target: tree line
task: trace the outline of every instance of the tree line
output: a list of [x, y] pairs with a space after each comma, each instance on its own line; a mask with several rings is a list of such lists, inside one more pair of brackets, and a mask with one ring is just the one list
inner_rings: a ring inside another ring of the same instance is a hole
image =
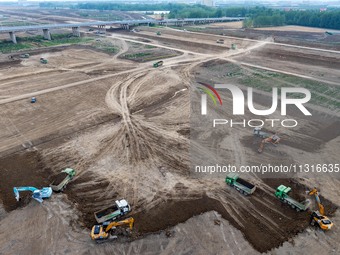
[[[244, 22], [244, 27], [262, 27], [271, 26], [294, 25], [298, 25], [325, 28], [340, 29], [340, 9], [332, 9], [322, 12], [318, 9], [284, 11], [284, 10], [261, 7], [233, 7], [219, 8], [200, 5], [192, 5], [172, 3], [154, 4], [123, 4], [111, 3], [91, 2], [89, 3], [79, 3], [70, 5], [69, 7], [75, 9], [93, 9], [102, 10], [131, 11], [170, 11], [167, 18], [197, 18], [230, 17], [244, 17], [248, 18]], [[46, 2], [48, 3], [40, 3], [40, 7], [57, 7], [58, 3]]]

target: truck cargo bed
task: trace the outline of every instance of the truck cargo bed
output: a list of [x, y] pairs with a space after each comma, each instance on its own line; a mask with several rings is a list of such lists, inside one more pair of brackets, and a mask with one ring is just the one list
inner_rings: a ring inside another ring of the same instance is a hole
[[252, 184], [241, 178], [238, 178], [237, 181], [238, 183], [250, 189], [252, 189], [256, 186]]
[[96, 212], [95, 215], [97, 218], [100, 218], [114, 212], [118, 210], [117, 206], [114, 205], [114, 206], [109, 207], [103, 210]]
[[64, 172], [60, 172], [59, 174], [55, 176], [52, 183], [50, 184], [52, 185], [56, 185], [56, 186], [60, 184], [68, 175], [68, 174]]

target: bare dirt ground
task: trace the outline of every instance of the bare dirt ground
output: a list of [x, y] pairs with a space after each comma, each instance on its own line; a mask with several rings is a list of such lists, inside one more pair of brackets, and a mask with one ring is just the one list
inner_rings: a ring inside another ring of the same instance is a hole
[[[279, 184], [291, 186], [295, 197], [300, 200], [308, 198], [305, 192], [315, 186], [320, 189], [327, 213], [337, 225], [340, 219], [337, 207], [340, 203], [337, 175], [296, 174], [290, 178], [276, 179], [263, 179], [257, 174], [244, 174], [244, 178], [256, 184], [258, 190], [247, 198], [224, 184], [225, 173], [211, 177], [193, 173], [191, 164], [207, 159], [237, 165], [338, 163], [339, 135], [338, 109], [324, 107], [317, 103], [308, 105], [314, 114], [312, 118], [302, 118], [295, 109], [290, 109], [287, 117], [299, 118], [300, 124], [297, 128], [280, 130], [284, 138], [278, 147], [267, 146], [262, 154], [257, 153], [259, 141], [253, 138], [251, 128], [222, 128], [210, 131], [197, 117], [200, 99], [196, 86], [197, 81], [213, 83], [230, 81], [245, 87], [246, 78], [254, 79], [254, 70], [248, 65], [256, 64], [266, 71], [268, 67], [287, 73], [293, 79], [311, 70], [303, 84], [322, 78], [327, 86], [338, 79], [339, 54], [315, 49], [296, 48], [285, 45], [275, 46], [271, 38], [261, 41], [252, 41], [225, 37], [225, 45], [217, 45], [216, 41], [220, 36], [205, 35], [162, 28], [162, 36], [157, 36], [154, 30], [145, 28], [139, 33], [125, 32], [109, 35], [108, 39], [117, 40], [120, 51], [115, 57], [92, 49], [78, 48], [66, 48], [61, 51], [41, 53], [19, 63], [0, 66], [0, 198], [6, 212], [0, 208], [0, 254], [217, 254], [256, 254], [266, 252], [270, 254], [317, 254], [336, 254], [340, 252], [339, 239], [340, 233], [337, 227], [326, 233], [309, 226], [309, 212], [295, 212], [272, 195]], [[118, 198], [126, 198], [131, 205], [136, 222], [131, 238], [122, 238], [115, 242], [96, 246], [89, 237], [89, 229], [95, 222], [93, 213], [110, 205]], [[17, 204], [12, 193], [13, 186], [30, 185], [41, 187], [48, 185], [52, 177], [66, 167], [75, 168], [77, 175], [63, 194], [55, 194], [41, 205], [31, 200], [29, 194], [24, 194], [24, 200]], [[182, 55], [167, 59], [162, 67], [154, 69], [151, 62], [137, 63], [120, 58], [137, 42], [144, 45], [179, 51]], [[225, 106], [211, 115], [223, 114], [227, 118], [232, 118], [232, 99], [225, 93], [221, 96]], [[256, 106], [267, 106], [269, 95], [257, 86]], [[233, 68], [230, 64], [237, 65], [244, 73], [231, 76]], [[281, 78], [267, 79], [265, 86], [274, 86]], [[331, 95], [321, 91], [336, 103], [338, 90]], [[46, 66], [39, 63], [40, 56], [47, 58], [49, 62]], [[30, 104], [30, 96], [37, 96], [37, 103]], [[238, 44], [238, 50], [230, 50], [231, 43]], [[280, 81], [288, 86], [294, 86], [286, 80]], [[314, 74], [318, 69], [324, 75]], [[276, 112], [273, 117], [281, 118]]]
[[241, 29], [243, 25], [243, 23], [242, 21], [238, 21], [236, 22], [230, 22], [214, 23], [205, 25], [201, 25], [193, 26], [191, 27], [198, 28], [203, 27], [203, 28], [207, 27], [208, 28], [228, 29]]
[[282, 26], [274, 27], [258, 28], [255, 30], [262, 30], [279, 31], [294, 31], [311, 32], [318, 32], [333, 31], [337, 31], [335, 30], [331, 30], [319, 28], [308, 27], [300, 26], [296, 26], [291, 25], [287, 26]]

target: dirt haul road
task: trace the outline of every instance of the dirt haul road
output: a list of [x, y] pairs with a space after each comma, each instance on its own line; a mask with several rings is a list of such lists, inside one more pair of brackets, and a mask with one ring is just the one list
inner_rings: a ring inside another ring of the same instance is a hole
[[[323, 233], [308, 226], [309, 217], [307, 211], [298, 213], [278, 201], [273, 195], [275, 187], [281, 183], [291, 187], [300, 200], [307, 198], [305, 192], [315, 185], [321, 187], [326, 210], [335, 222], [340, 218], [336, 205], [340, 203], [337, 188], [339, 181], [333, 176], [319, 177], [305, 174], [294, 176], [294, 179], [264, 180], [253, 174], [247, 174], [243, 177], [259, 186], [257, 191], [252, 197], [245, 197], [224, 184], [225, 174], [217, 174], [212, 178], [205, 175], [195, 175], [190, 168], [192, 160], [208, 158], [237, 165], [256, 165], [262, 163], [288, 164], [293, 163], [319, 163], [320, 157], [325, 162], [338, 162], [339, 124], [334, 119], [337, 113], [329, 109], [313, 110], [313, 119], [302, 119], [300, 128], [288, 131], [284, 129], [286, 140], [277, 148], [267, 147], [261, 157], [256, 151], [259, 141], [253, 141], [251, 129], [237, 128], [231, 133], [226, 129], [217, 131], [191, 126], [196, 120], [193, 112], [199, 103], [199, 94], [195, 88], [197, 80], [215, 82], [226, 74], [220, 59], [240, 57], [248, 51], [266, 49], [268, 42], [241, 45], [236, 53], [232, 51], [222, 52], [211, 43], [204, 54], [196, 54], [180, 40], [172, 38], [167, 45], [185, 54], [166, 61], [163, 67], [155, 69], [151, 67], [152, 63], [138, 64], [86, 49], [72, 49], [48, 54], [49, 64], [45, 66], [38, 65], [38, 56], [25, 61], [19, 66], [0, 70], [0, 88], [5, 98], [1, 102], [1, 161], [0, 196], [4, 207], [8, 212], [0, 222], [0, 252], [6, 254], [66, 254], [147, 254], [226, 254], [255, 254], [261, 252], [284, 254], [288, 252], [335, 253], [339, 251], [339, 231], [335, 228], [332, 232]], [[103, 245], [95, 245], [89, 238], [89, 228], [95, 223], [93, 212], [112, 204], [116, 198], [125, 198], [130, 202], [136, 222], [132, 237]], [[39, 205], [24, 195], [24, 202], [17, 204], [12, 194], [12, 187], [22, 185], [47, 186], [50, 178], [66, 166], [76, 169], [77, 175], [64, 194], [53, 194], [52, 198]], [[221, 98], [227, 107], [221, 110], [227, 118], [231, 118], [232, 99], [224, 93]], [[259, 90], [256, 105], [266, 105], [264, 98], [269, 96]], [[28, 95], [39, 94], [37, 104], [30, 104]], [[153, 38], [155, 45], [162, 45], [166, 39], [159, 42]], [[292, 110], [289, 117], [295, 117], [299, 114]], [[128, 50], [123, 42], [122, 53]], [[327, 133], [327, 138], [323, 139], [322, 133]], [[328, 125], [320, 125], [321, 120]]]

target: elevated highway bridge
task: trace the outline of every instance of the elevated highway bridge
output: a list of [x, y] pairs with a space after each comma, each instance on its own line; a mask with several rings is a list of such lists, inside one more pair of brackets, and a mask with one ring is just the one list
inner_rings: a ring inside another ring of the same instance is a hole
[[172, 25], [179, 26], [200, 24], [220, 22], [240, 21], [245, 19], [242, 17], [225, 17], [221, 18], [198, 18], [176, 19], [166, 19], [160, 20], [150, 19], [132, 20], [110, 21], [96, 21], [77, 23], [50, 24], [34, 25], [26, 26], [22, 26], [0, 27], [0, 33], [9, 33], [11, 39], [13, 43], [17, 43], [15, 32], [19, 32], [34, 31], [42, 30], [45, 40], [51, 40], [51, 35], [50, 30], [57, 29], [67, 28], [71, 28], [74, 36], [80, 36], [80, 27], [91, 27], [95, 26], [100, 29], [104, 29], [108, 26], [119, 26], [123, 29], [130, 29], [131, 26], [148, 25], [152, 24], [163, 25]]

